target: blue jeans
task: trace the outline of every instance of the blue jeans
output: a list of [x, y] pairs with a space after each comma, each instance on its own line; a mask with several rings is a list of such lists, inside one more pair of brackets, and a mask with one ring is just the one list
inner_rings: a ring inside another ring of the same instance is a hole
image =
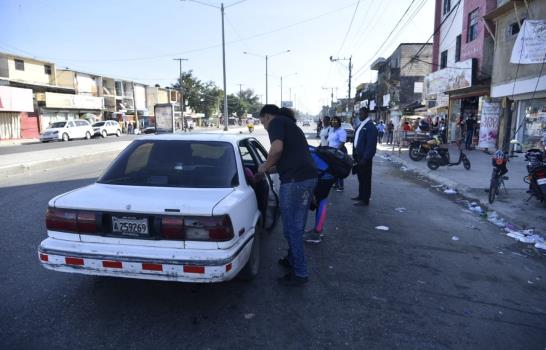
[[293, 269], [294, 274], [299, 277], [308, 277], [307, 267], [304, 252], [303, 236], [310, 202], [318, 179], [309, 179], [298, 182], [290, 182], [281, 184], [280, 189], [280, 206], [283, 224], [283, 234], [289, 246], [288, 259]]

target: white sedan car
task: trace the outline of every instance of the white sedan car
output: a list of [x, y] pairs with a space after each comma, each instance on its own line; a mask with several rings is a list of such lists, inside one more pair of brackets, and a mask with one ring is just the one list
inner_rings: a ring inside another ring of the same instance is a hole
[[250, 176], [267, 157], [265, 149], [256, 139], [239, 135], [206, 134], [151, 135], [133, 141], [113, 162], [96, 183], [55, 197], [49, 203], [46, 216], [47, 238], [42, 241], [38, 249], [39, 260], [45, 268], [64, 272], [145, 279], [191, 282], [217, 282], [229, 280], [237, 276], [251, 280], [258, 272], [260, 232], [274, 226], [278, 213], [278, 179], [275, 173], [260, 180]]
[[109, 135], [116, 135], [117, 137], [121, 136], [121, 129], [118, 122], [117, 122], [113, 120], [108, 120], [106, 121], [102, 121], [94, 123], [92, 126], [94, 133], [95, 136], [102, 136], [100, 137], [105, 138]]

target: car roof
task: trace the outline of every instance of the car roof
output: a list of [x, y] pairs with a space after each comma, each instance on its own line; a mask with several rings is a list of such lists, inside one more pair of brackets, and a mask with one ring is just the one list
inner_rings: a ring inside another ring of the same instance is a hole
[[241, 140], [251, 138], [247, 135], [241, 134], [235, 134], [213, 133], [200, 133], [193, 132], [189, 133], [169, 133], [152, 135], [148, 135], [139, 139], [144, 140], [178, 140], [201, 141], [221, 141], [225, 142], [236, 143]]

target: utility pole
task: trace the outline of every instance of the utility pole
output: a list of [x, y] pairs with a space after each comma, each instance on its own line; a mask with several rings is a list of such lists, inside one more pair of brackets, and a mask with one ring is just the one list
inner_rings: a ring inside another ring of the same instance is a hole
[[172, 59], [179, 62], [179, 83], [180, 103], [179, 101], [181, 114], [182, 123], [182, 127], [185, 131], [184, 125], [185, 121], [184, 120], [184, 112], [185, 106], [183, 89], [182, 84], [183, 84], [182, 73], [182, 61], [188, 61], [188, 59], [186, 58], [176, 58]]
[[245, 84], [240, 83], [235, 85], [239, 85], [240, 89], [240, 95], [239, 95], [241, 98], [242, 94], [242, 86]]
[[352, 55], [348, 58], [335, 58], [332, 56], [330, 56], [330, 60], [331, 62], [340, 61], [349, 61], [349, 65], [348, 70], [349, 70], [348, 89], [348, 96], [346, 108], [346, 112], [348, 113], [351, 99], [351, 89], [352, 69]]
[[280, 89], [281, 93], [280, 98], [280, 106], [282, 107], [283, 91], [283, 78], [281, 75], [280, 80]]
[[221, 11], [222, 33], [222, 40], [223, 74], [224, 97], [224, 131], [228, 131], [228, 121], [229, 117], [228, 108], [227, 91], [226, 80], [226, 75], [225, 52], [225, 46], [224, 23], [224, 5], [225, 4], [221, 3]]

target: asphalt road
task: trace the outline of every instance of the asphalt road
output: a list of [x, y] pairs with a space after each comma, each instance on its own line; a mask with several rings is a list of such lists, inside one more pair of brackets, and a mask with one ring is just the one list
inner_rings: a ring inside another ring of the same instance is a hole
[[[354, 178], [347, 180], [345, 193], [331, 192], [324, 242], [306, 247], [311, 276], [309, 284], [303, 288], [279, 287], [275, 280], [283, 272], [277, 265], [277, 259], [285, 254], [285, 244], [278, 228], [263, 239], [260, 275], [252, 282], [235, 281], [221, 284], [185, 284], [96, 277], [47, 271], [39, 265], [35, 248], [45, 236], [44, 213], [48, 200], [55, 195], [91, 183], [107, 164], [103, 161], [0, 181], [0, 243], [0, 349], [82, 348], [181, 349], [340, 349], [544, 349], [546, 345], [546, 256], [501, 234], [497, 228], [468, 212], [454, 200], [376, 157], [372, 205], [367, 208], [354, 208], [349, 199], [357, 188]], [[388, 232], [374, 229], [380, 225], [389, 226]], [[394, 211], [402, 206], [406, 212]]]
[[89, 140], [81, 139], [76, 139], [66, 142], [59, 141], [43, 143], [39, 142], [26, 143], [21, 145], [5, 146], [0, 147], [0, 155], [5, 154], [9, 154], [31, 152], [45, 150], [52, 150], [60, 148], [78, 146], [91, 145], [101, 143], [106, 143], [131, 140], [139, 137], [139, 135], [130, 135], [124, 134], [119, 137], [113, 136], [109, 136], [105, 138], [98, 137], [94, 137]]

